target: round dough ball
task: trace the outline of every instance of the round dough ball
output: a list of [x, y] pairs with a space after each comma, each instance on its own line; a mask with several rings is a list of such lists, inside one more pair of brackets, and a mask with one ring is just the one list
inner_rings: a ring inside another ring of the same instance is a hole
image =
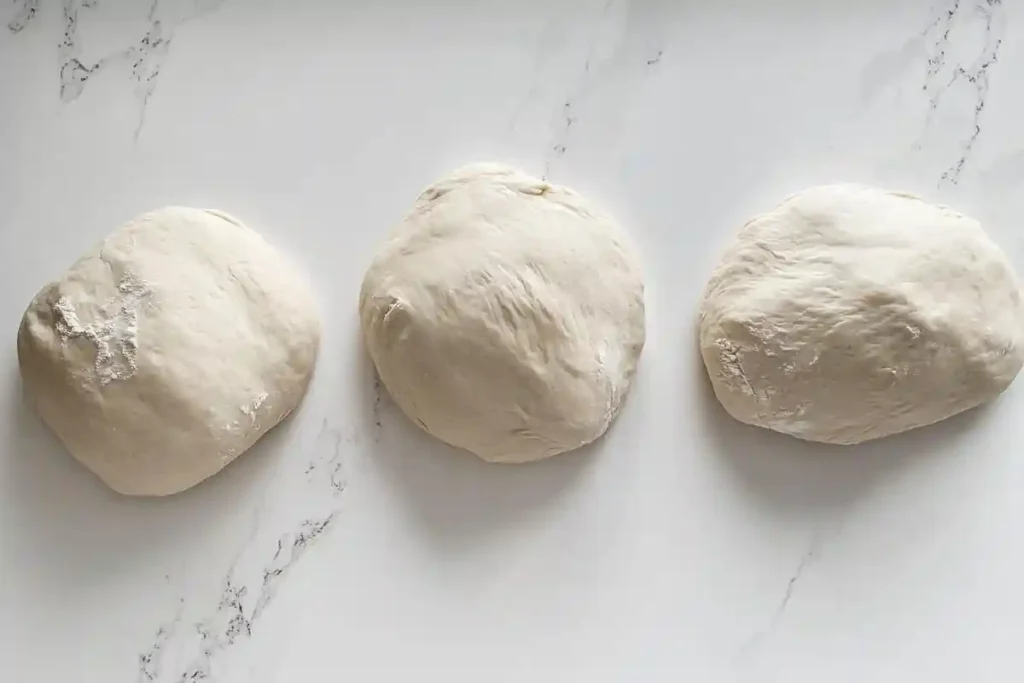
[[92, 252], [79, 259], [61, 279], [44, 287], [29, 305], [18, 332], [18, 353], [24, 385], [42, 416], [73, 456], [115, 490], [123, 494], [161, 496], [183, 491], [218, 472], [288, 415], [297, 406], [310, 380], [319, 344], [319, 321], [309, 287], [260, 236], [235, 219], [220, 212], [185, 208], [166, 208], [142, 216], [115, 231]]
[[438, 438], [491, 462], [516, 463], [538, 460], [585, 445], [604, 434], [630, 388], [645, 337], [643, 286], [640, 268], [628, 240], [617, 226], [576, 193], [499, 164], [475, 164], [458, 170], [427, 188], [367, 271], [360, 296], [360, 318], [367, 345], [381, 379], [400, 408], [421, 427]]
[[1022, 366], [1022, 306], [1015, 274], [1004, 253], [991, 242], [977, 222], [946, 207], [932, 205], [913, 196], [853, 185], [810, 188], [786, 200], [778, 208], [747, 223], [717, 265], [708, 285], [701, 310], [700, 347], [716, 396], [729, 413], [740, 421], [813, 441], [851, 445], [933, 423], [993, 399], [1008, 386]]

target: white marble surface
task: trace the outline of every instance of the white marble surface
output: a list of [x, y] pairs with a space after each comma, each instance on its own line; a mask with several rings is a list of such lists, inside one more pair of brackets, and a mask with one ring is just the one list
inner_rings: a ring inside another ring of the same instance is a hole
[[[809, 183], [854, 180], [913, 190], [976, 214], [1024, 270], [1024, 3], [1017, 0], [519, 0], [1, 0], [0, 25], [0, 322], [8, 332], [0, 397], [0, 679], [13, 682], [194, 683], [357, 681], [679, 681], [723, 682], [1010, 681], [1024, 678], [1024, 453], [1024, 381], [991, 407], [911, 434], [848, 450], [817, 447], [738, 425], [727, 418], [708, 392], [694, 343], [695, 308], [716, 252], [745, 218]], [[426, 182], [458, 163], [503, 158], [604, 200], [637, 235], [649, 273], [649, 339], [635, 393], [607, 439], [585, 452], [522, 468], [487, 466], [423, 438], [376, 391], [357, 337], [354, 311], [361, 274], [379, 240]], [[222, 474], [182, 496], [138, 501], [115, 496], [67, 456], [21, 400], [13, 337], [22, 310], [37, 289], [112, 228], [141, 211], [171, 203], [223, 208], [246, 220], [303, 263], [315, 281], [327, 321], [315, 384], [298, 415]]]

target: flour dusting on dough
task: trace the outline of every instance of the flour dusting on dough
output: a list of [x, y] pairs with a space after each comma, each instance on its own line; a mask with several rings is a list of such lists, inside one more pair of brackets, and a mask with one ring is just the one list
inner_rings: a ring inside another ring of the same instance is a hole
[[393, 312], [401, 306], [401, 302], [396, 299], [391, 304], [388, 308], [383, 317], [382, 322], [383, 324], [387, 324], [389, 318]]
[[262, 392], [247, 405], [241, 407], [241, 410], [245, 415], [249, 417], [252, 427], [258, 427], [256, 413], [268, 396], [267, 392]]
[[738, 388], [749, 396], [754, 396], [755, 394], [750, 382], [743, 370], [741, 358], [742, 349], [737, 345], [725, 338], [720, 338], [715, 340], [714, 345], [719, 349], [721, 362], [723, 370], [729, 378], [738, 381]]
[[603, 382], [607, 395], [605, 407], [604, 424], [602, 432], [609, 427], [617, 412], [622, 398], [616, 379], [622, 375], [623, 354], [621, 350], [606, 341], [602, 348], [597, 352], [598, 368], [598, 377]]
[[55, 328], [64, 345], [71, 339], [83, 337], [90, 341], [96, 348], [94, 372], [102, 387], [115, 380], [124, 380], [133, 376], [137, 369], [139, 309], [151, 292], [147, 285], [129, 273], [124, 273], [118, 287], [118, 293], [104, 304], [93, 322], [87, 325], [82, 324], [73, 305], [67, 296], [63, 296], [52, 306], [56, 316]]
[[[266, 392], [260, 392], [257, 396], [247, 403], [237, 408], [248, 420], [239, 419], [234, 420], [224, 426], [229, 431], [245, 432], [252, 429], [259, 429], [260, 425], [258, 421], [257, 413], [266, 400], [270, 395]], [[221, 457], [227, 458], [236, 455], [233, 448], [227, 454]], [[243, 426], [246, 420], [248, 424]]]

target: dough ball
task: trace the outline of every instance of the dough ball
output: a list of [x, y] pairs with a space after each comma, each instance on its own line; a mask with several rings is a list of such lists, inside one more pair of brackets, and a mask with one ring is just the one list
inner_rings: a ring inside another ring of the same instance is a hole
[[142, 216], [115, 231], [92, 252], [79, 259], [61, 279], [44, 287], [29, 305], [18, 332], [18, 353], [24, 384], [42, 416], [74, 457], [120, 494], [160, 496], [182, 491], [217, 473], [289, 414], [298, 404], [311, 377], [319, 344], [319, 321], [308, 286], [259, 235], [224, 213], [186, 208], [166, 208]]
[[851, 445], [934, 423], [995, 398], [1008, 386], [1022, 366], [1022, 307], [1016, 277], [1006, 256], [988, 237], [977, 222], [946, 207], [932, 205], [913, 196], [852, 185], [811, 188], [787, 199], [778, 208], [747, 223], [717, 265], [708, 285], [701, 310], [700, 348], [717, 397], [734, 419], [813, 441]]
[[639, 265], [627, 238], [614, 223], [576, 193], [498, 164], [476, 164], [460, 169], [426, 189], [370, 266], [362, 285], [359, 308], [363, 333], [380, 377], [399, 407], [425, 430], [444, 441], [493, 462], [520, 463], [549, 457], [584, 445], [604, 434], [629, 390], [645, 338], [643, 284]]

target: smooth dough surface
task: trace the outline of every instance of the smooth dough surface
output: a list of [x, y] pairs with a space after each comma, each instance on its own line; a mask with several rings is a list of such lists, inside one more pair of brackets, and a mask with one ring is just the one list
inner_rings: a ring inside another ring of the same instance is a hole
[[988, 238], [978, 222], [945, 207], [932, 205], [913, 196], [854, 185], [815, 186], [791, 197], [774, 210], [747, 222], [717, 265], [706, 289], [700, 316], [700, 348], [717, 397], [729, 413], [738, 420], [813, 441], [852, 444], [931, 424], [993, 399], [1009, 385], [1022, 366], [1024, 317], [1017, 279], [1005, 254]]
[[72, 455], [115, 490], [128, 495], [167, 495], [182, 491], [217, 473], [295, 409], [307, 387], [317, 355], [320, 325], [313, 298], [306, 283], [270, 245], [239, 221], [221, 212], [174, 207], [145, 214], [115, 231], [93, 251], [80, 259], [58, 280], [44, 287], [29, 305], [18, 332], [18, 354], [25, 388], [43, 417]]
[[627, 237], [616, 224], [576, 193], [499, 164], [476, 164], [459, 169], [427, 188], [367, 270], [361, 291], [360, 314], [365, 339], [381, 379], [400, 408], [430, 434], [489, 461], [511, 463], [537, 460], [582, 446], [600, 437], [610, 425], [631, 385], [645, 337], [643, 285], [640, 267]]

